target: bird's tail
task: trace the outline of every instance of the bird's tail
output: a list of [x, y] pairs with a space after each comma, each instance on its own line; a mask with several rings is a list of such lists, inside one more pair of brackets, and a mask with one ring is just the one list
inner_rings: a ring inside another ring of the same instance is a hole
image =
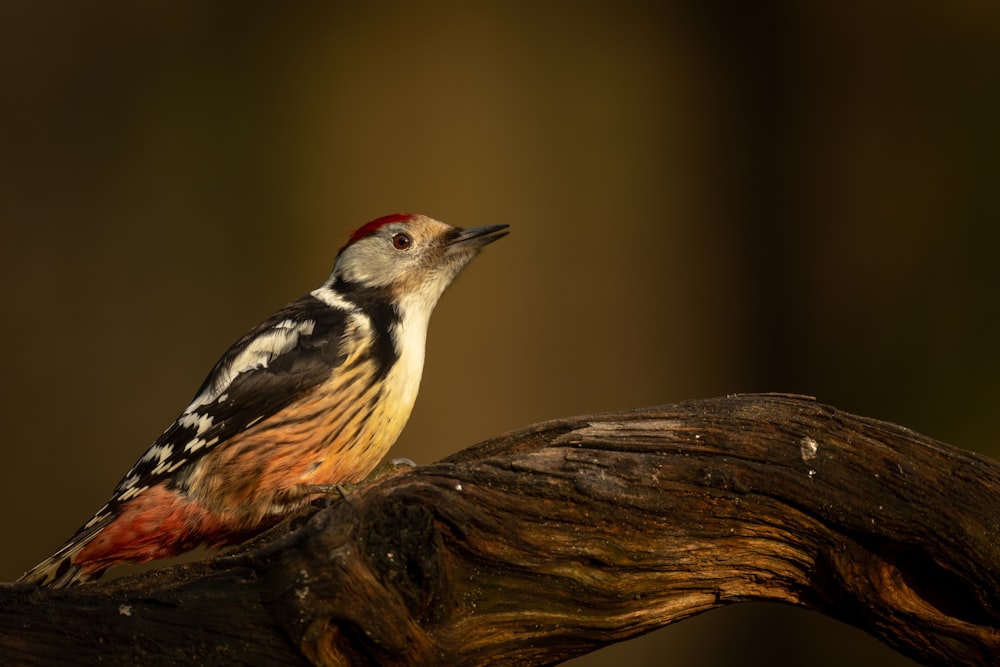
[[88, 525], [81, 529], [54, 554], [36, 565], [21, 576], [17, 581], [56, 588], [60, 588], [96, 579], [100, 577], [104, 570], [88, 571], [75, 561], [77, 556], [100, 531], [103, 525]]

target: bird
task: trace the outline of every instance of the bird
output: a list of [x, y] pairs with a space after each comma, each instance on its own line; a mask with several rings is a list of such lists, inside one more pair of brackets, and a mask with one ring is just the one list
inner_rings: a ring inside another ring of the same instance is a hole
[[422, 215], [399, 213], [378, 218], [354, 230], [337, 254], [330, 274], [321, 286], [276, 312], [232, 344], [214, 365], [190, 403], [144, 453], [113, 490], [111, 497], [59, 550], [21, 576], [19, 581], [58, 588], [98, 579], [109, 567], [176, 556], [201, 545], [219, 547], [240, 543], [270, 527], [337, 486], [360, 482], [374, 470], [405, 427], [416, 399], [424, 363], [429, 318], [443, 292], [482, 247], [508, 234], [508, 224], [458, 228]]

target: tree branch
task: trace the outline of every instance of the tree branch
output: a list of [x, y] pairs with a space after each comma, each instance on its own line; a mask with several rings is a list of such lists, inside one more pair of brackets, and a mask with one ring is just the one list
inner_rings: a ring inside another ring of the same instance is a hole
[[614, 414], [569, 418], [504, 435], [440, 461], [362, 486], [346, 500], [294, 519], [237, 551], [206, 561], [60, 591], [13, 584], [0, 586], [0, 664], [61, 664], [67, 655], [84, 664], [103, 662], [233, 664], [247, 659], [255, 664], [550, 664], [722, 605], [749, 600], [772, 600], [808, 607], [860, 627], [905, 654], [928, 664], [993, 665], [1000, 652], [1000, 464], [885, 422], [854, 416], [800, 397], [751, 394]]

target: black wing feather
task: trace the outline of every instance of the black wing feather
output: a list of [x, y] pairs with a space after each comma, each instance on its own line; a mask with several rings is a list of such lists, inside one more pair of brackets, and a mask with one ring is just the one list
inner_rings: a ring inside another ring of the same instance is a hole
[[266, 365], [240, 373], [212, 399], [189, 411], [192, 418], [210, 416], [213, 422], [199, 434], [197, 425], [188, 425], [179, 417], [159, 436], [151, 448], [172, 445], [172, 452], [165, 458], [140, 459], [116, 488], [112, 503], [122, 493], [134, 486], [150, 486], [173, 474], [176, 469], [173, 465], [193, 457], [184, 447], [196, 439], [204, 441], [206, 448], [230, 439], [262, 419], [279, 411], [310, 390], [327, 380], [334, 369], [342, 364], [345, 358], [341, 343], [349, 315], [347, 311], [331, 307], [310, 295], [289, 304], [247, 333], [228, 349], [209, 373], [195, 397], [195, 401], [217, 384], [218, 379], [255, 340], [285, 322], [313, 322], [312, 332], [300, 332], [294, 349], [271, 358]]

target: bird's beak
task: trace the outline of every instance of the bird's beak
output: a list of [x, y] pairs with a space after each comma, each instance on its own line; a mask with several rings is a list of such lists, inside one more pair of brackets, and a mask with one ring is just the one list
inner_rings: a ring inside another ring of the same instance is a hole
[[458, 234], [449, 241], [448, 246], [455, 249], [478, 249], [504, 236], [508, 233], [508, 229], [509, 225], [492, 225], [463, 229], [459, 230]]

